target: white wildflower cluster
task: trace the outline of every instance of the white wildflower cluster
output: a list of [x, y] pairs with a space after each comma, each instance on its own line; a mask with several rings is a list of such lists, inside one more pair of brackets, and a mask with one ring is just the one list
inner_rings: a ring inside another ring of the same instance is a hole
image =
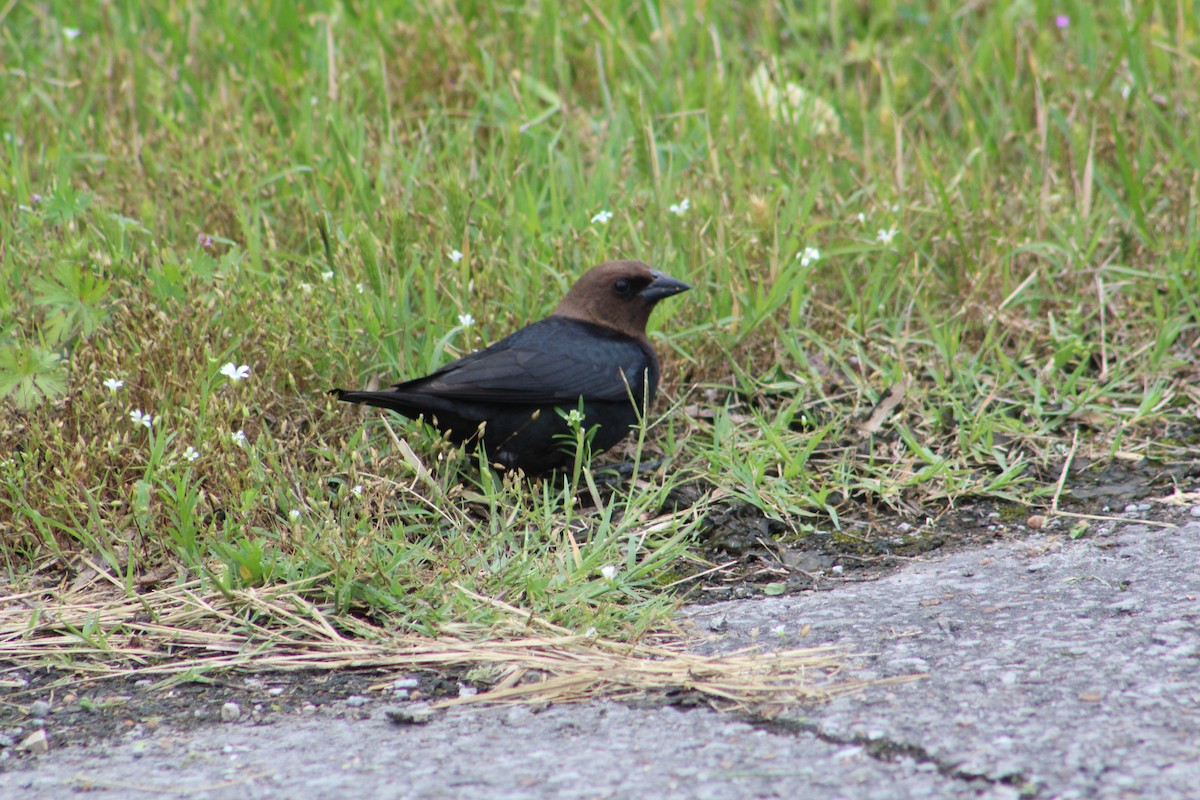
[[760, 64], [749, 81], [752, 94], [771, 119], [777, 119], [785, 123], [794, 124], [804, 120], [808, 122], [810, 132], [815, 135], [837, 134], [840, 130], [840, 123], [836, 112], [830, 104], [815, 94], [795, 83], [789, 81], [781, 88], [775, 83], [766, 64]]

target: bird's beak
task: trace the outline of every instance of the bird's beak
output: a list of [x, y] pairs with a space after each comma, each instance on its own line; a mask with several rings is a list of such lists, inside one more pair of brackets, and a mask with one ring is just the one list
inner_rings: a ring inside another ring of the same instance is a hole
[[690, 290], [690, 285], [666, 275], [657, 271], [650, 271], [654, 279], [639, 294], [645, 302], [652, 304], [671, 296]]

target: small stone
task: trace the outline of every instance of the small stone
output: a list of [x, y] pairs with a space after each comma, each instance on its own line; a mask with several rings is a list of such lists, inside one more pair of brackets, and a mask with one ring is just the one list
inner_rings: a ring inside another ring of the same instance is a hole
[[391, 692], [392, 696], [397, 699], [407, 699], [410, 694], [409, 690], [405, 689], [392, 689]]
[[351, 695], [345, 699], [346, 705], [353, 707], [360, 707], [368, 702], [367, 698], [359, 695]]
[[1124, 514], [1136, 514], [1138, 511], [1138, 506], [1135, 504], [1129, 504], [1124, 507]]
[[901, 533], [901, 534], [910, 532], [912, 529], [912, 524], [905, 522], [900, 522], [896, 527], [897, 532]]
[[459, 692], [458, 696], [461, 698], [474, 696], [478, 694], [478, 688], [460, 683], [459, 686]]
[[1189, 515], [1196, 518], [1200, 518], [1200, 504], [1192, 507], [1189, 511]]
[[29, 713], [31, 717], [38, 718], [44, 718], [50, 713], [51, 707], [47, 701], [43, 700], [36, 700], [29, 706]]
[[391, 684], [392, 689], [416, 689], [419, 685], [419, 680], [415, 678], [405, 678], [401, 679], [398, 679]]
[[511, 726], [522, 726], [528, 723], [532, 719], [533, 715], [532, 711], [528, 708], [524, 706], [514, 706], [505, 714], [505, 722]]
[[149, 747], [149, 742], [142, 740], [137, 740], [132, 743], [130, 747], [130, 752], [133, 758], [142, 758], [146, 753]]
[[223, 722], [231, 722], [235, 721], [240, 717], [241, 711], [240, 707], [237, 703], [231, 702], [227, 702], [221, 706], [220, 717]]
[[844, 566], [839, 564], [831, 567], [831, 573], [834, 575], [842, 575], [844, 571]]
[[1038, 514], [1029, 516], [1025, 524], [1031, 529], [1039, 530], [1045, 527], [1048, 521], [1046, 516]]
[[427, 705], [415, 705], [417, 706], [399, 708], [399, 707], [385, 709], [384, 713], [388, 720], [395, 724], [402, 725], [412, 725], [427, 724], [431, 720], [433, 712]]
[[317, 706], [311, 703], [307, 703], [300, 709], [301, 713], [308, 714], [314, 714], [317, 710]]
[[150, 679], [140, 679], [133, 684], [137, 688], [146, 688], [154, 686], [154, 681]]
[[267, 690], [267, 694], [272, 697], [281, 695], [285, 692], [285, 688], [276, 686], [277, 687], [272, 687]]
[[18, 745], [18, 749], [25, 750], [34, 754], [43, 754], [49, 751], [49, 744], [47, 736], [44, 729], [39, 729], [28, 736]]

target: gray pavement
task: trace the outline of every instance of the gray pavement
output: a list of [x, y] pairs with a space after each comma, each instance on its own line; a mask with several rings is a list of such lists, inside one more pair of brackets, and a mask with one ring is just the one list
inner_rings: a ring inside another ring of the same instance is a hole
[[707, 711], [640, 708], [611, 703], [529, 709], [456, 709], [421, 726], [396, 726], [382, 719], [382, 702], [360, 708], [364, 719], [317, 714], [288, 716], [271, 725], [217, 724], [184, 732], [166, 723], [149, 733], [89, 748], [57, 747], [0, 775], [0, 797], [46, 800], [88, 788], [88, 798], [450, 798], [919, 798], [1200, 798], [1200, 522], [1172, 530], [1130, 524], [1079, 543], [1042, 535], [912, 563], [892, 576], [817, 593], [724, 603], [687, 609], [705, 651], [721, 651], [754, 644], [769, 648], [838, 643], [874, 655], [854, 661], [854, 673], [865, 677], [923, 673], [925, 680], [875, 689], [756, 725]]
[[1043, 798], [1200, 798], [1200, 523], [1176, 530], [1130, 525], [1095, 540], [1074, 543], [1043, 537], [956, 554], [941, 560], [915, 564], [883, 580], [832, 592], [782, 598], [753, 605], [726, 604], [692, 611], [695, 620], [726, 630], [710, 650], [781, 638], [807, 624], [813, 626], [807, 641], [842, 644], [876, 653], [865, 674], [927, 673], [926, 680], [839, 700], [807, 714], [808, 727], [829, 741], [872, 743], [884, 751], [906, 752], [946, 774], [1011, 786]]

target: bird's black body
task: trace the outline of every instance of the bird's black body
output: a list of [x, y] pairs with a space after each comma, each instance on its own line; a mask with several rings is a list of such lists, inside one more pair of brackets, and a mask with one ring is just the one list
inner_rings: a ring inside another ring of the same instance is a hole
[[559, 412], [583, 409], [583, 430], [595, 428], [593, 452], [605, 451], [627, 436], [657, 392], [659, 369], [658, 359], [645, 336], [645, 320], [656, 301], [687, 289], [687, 285], [653, 271], [639, 262], [616, 262], [597, 267], [582, 278], [552, 316], [534, 323], [485, 348], [449, 364], [424, 377], [400, 383], [385, 391], [334, 391], [338, 399], [385, 408], [411, 418], [423, 417], [456, 443], [481, 442], [491, 463], [535, 475], [566, 464], [573, 454], [570, 425]]
[[552, 316], [521, 329], [490, 346], [451, 363], [424, 377], [396, 385], [387, 391], [369, 392], [337, 391], [338, 399], [386, 408], [411, 418], [423, 415], [457, 445], [474, 437], [483, 425], [482, 440], [490, 459], [508, 468], [539, 466], [543, 472], [548, 463], [565, 461], [561, 436], [571, 431], [557, 409], [577, 410], [582, 397], [585, 430], [594, 424], [600, 425], [592, 445], [597, 452], [605, 451], [626, 436], [639, 415], [632, 398], [640, 405], [656, 393], [659, 374], [658, 360], [650, 346], [619, 333], [589, 323]]

